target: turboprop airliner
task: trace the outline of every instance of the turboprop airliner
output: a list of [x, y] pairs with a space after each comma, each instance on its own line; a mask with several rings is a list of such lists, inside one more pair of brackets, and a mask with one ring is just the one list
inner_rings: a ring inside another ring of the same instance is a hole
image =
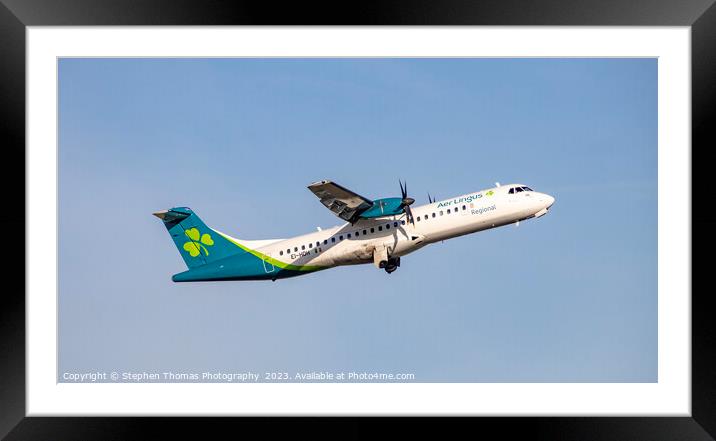
[[154, 213], [164, 224], [189, 269], [171, 277], [176, 282], [246, 280], [274, 280], [302, 275], [339, 266], [371, 263], [390, 274], [400, 266], [402, 257], [430, 244], [460, 236], [544, 216], [556, 200], [552, 196], [537, 192], [522, 184], [504, 185], [439, 201], [428, 195], [429, 203], [412, 208], [415, 200], [407, 196], [407, 184], [400, 183], [401, 196], [370, 200], [327, 179], [308, 185], [324, 206], [345, 222], [341, 225], [286, 239], [254, 240], [242, 240], [210, 228], [188, 207], [177, 207]]

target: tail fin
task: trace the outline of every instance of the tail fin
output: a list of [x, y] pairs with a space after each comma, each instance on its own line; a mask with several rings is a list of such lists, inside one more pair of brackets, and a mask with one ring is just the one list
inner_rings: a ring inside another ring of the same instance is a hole
[[190, 269], [239, 253], [241, 249], [210, 228], [188, 207], [177, 207], [152, 214], [162, 220], [186, 264]]

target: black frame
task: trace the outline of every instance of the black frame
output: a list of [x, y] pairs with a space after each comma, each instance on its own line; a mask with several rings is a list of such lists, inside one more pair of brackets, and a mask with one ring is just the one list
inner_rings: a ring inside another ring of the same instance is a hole
[[[18, 164], [24, 164], [25, 140], [25, 27], [63, 25], [351, 25], [559, 25], [582, 26], [692, 26], [692, 167], [706, 167], [705, 152], [716, 143], [716, 118], [708, 111], [716, 105], [716, 7], [713, 0], [687, 0], [667, 2], [656, 0], [558, 0], [518, 1], [444, 0], [440, 2], [425, 0], [402, 0], [342, 3], [340, 10], [336, 4], [285, 2], [279, 7], [269, 2], [190, 2], [186, 0], [0, 0], [0, 129], [4, 158], [4, 188], [13, 189], [24, 175]], [[25, 417], [25, 356], [24, 261], [14, 247], [12, 253], [0, 253], [0, 259], [6, 275], [0, 311], [0, 347], [3, 351], [0, 366], [0, 435], [12, 439], [69, 439], [186, 438], [191, 427], [199, 423], [211, 430], [227, 429], [238, 435], [247, 429], [258, 429], [270, 434], [276, 430], [275, 418], [176, 418], [106, 417], [97, 418]], [[499, 430], [500, 437], [514, 435], [551, 439], [588, 439], [713, 440], [716, 435], [716, 366], [714, 359], [716, 332], [710, 322], [709, 289], [692, 291], [692, 417], [579, 417], [471, 418], [440, 420], [443, 429], [468, 429], [476, 435], [491, 429]], [[342, 438], [375, 435], [374, 419], [340, 418], [326, 419], [281, 418], [293, 430]], [[716, 225], [711, 200], [692, 206], [692, 234], [703, 232], [691, 250], [710, 250], [715, 239], [706, 229]], [[4, 205], [8, 208], [1, 220], [3, 227], [25, 231], [25, 194], [5, 192]], [[408, 424], [379, 429], [381, 435], [406, 437], [406, 431], [427, 435], [425, 420], [410, 419]], [[702, 269], [710, 262], [706, 259], [692, 258], [692, 280], [697, 280], [695, 268]], [[704, 175], [693, 171], [692, 188], [706, 183]], [[21, 176], [8, 175], [8, 168], [18, 171]], [[8, 280], [23, 280], [15, 288]]]

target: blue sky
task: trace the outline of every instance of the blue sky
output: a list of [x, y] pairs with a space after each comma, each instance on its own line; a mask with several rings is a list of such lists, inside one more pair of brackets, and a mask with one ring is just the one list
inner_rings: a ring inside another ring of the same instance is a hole
[[[657, 382], [657, 59], [60, 59], [59, 64], [59, 371], [251, 371], [260, 372], [357, 371], [414, 373], [418, 382]], [[369, 265], [345, 267], [275, 282], [172, 283], [171, 275], [186, 268], [163, 225], [150, 213], [175, 206], [190, 206], [209, 226], [243, 239], [290, 237], [341, 223], [305, 187], [316, 180], [331, 179], [369, 198], [399, 196], [398, 178], [405, 179], [417, 205], [427, 203], [427, 192], [444, 198], [492, 187], [494, 182], [526, 184], [557, 199], [546, 217], [435, 244], [402, 259], [401, 269], [390, 275]]]

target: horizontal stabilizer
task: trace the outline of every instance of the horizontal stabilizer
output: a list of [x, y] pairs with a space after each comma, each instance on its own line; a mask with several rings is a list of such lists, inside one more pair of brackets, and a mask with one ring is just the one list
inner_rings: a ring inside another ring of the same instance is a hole
[[171, 223], [175, 222], [180, 221], [190, 216], [190, 214], [186, 213], [169, 210], [162, 210], [164, 211], [159, 211], [152, 214], [162, 220], [166, 223]]

